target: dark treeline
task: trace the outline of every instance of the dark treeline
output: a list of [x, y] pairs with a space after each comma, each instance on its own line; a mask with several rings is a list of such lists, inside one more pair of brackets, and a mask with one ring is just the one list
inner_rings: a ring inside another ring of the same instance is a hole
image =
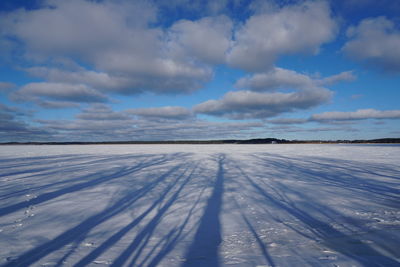
[[400, 143], [400, 138], [387, 138], [367, 140], [291, 140], [271, 138], [260, 138], [256, 139], [238, 140], [233, 139], [223, 140], [186, 140], [164, 141], [115, 141], [93, 142], [6, 142], [0, 143], [0, 145], [82, 145], [105, 144], [333, 144], [338, 143], [357, 144], [368, 143], [377, 144], [381, 143], [396, 144]]

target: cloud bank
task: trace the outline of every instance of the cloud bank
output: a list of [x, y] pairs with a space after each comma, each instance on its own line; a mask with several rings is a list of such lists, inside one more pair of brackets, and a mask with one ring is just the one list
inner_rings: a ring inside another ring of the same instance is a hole
[[318, 121], [332, 121], [339, 120], [337, 121], [346, 120], [353, 120], [376, 119], [400, 119], [400, 110], [391, 110], [383, 111], [372, 109], [362, 109], [352, 112], [337, 112], [339, 111], [331, 112], [325, 112], [320, 114], [316, 114], [311, 117], [311, 120]]

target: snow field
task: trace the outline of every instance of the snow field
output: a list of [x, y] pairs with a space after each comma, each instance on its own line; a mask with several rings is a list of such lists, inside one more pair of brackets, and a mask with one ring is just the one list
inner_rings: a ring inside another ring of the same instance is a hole
[[400, 146], [340, 145], [95, 145], [91, 146], [2, 146], [0, 152], [0, 264], [4, 266], [262, 266], [400, 266], [400, 254], [398, 247], [400, 237]]

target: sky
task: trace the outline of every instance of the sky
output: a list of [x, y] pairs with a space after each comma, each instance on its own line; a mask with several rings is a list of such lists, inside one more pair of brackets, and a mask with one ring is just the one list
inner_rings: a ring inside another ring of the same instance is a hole
[[400, 136], [400, 0], [335, 0], [330, 1], [258, 0], [222, 0], [218, 1], [162, 0], [68, 0], [1, 0], [0, 5], [0, 142], [55, 141], [190, 140], [268, 138], [307, 140], [327, 140], [393, 138]]

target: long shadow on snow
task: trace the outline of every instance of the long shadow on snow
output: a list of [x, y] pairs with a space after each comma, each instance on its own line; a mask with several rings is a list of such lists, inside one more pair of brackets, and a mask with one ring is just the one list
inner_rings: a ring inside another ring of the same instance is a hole
[[[150, 240], [156, 228], [161, 221], [163, 217], [168, 210], [175, 202], [178, 198], [180, 194], [183, 189], [192, 178], [192, 176], [196, 168], [195, 167], [174, 193], [166, 202], [166, 203], [159, 208], [156, 214], [136, 236], [130, 244], [114, 261], [111, 267], [122, 266], [133, 254], [133, 257], [130, 262], [129, 266], [138, 266], [136, 262], [140, 256]], [[185, 174], [184, 173], [178, 177], [173, 184], [171, 184], [157, 202], [153, 205], [145, 212], [146, 214], [156, 207], [157, 204], [160, 204], [167, 194], [177, 183]], [[136, 226], [135, 221], [128, 225], [126, 229], [122, 229], [121, 232], [125, 232], [130, 230], [135, 224]]]
[[176, 178], [174, 182], [169, 184], [168, 186], [156, 201], [140, 215], [137, 217], [130, 223], [121, 229], [110, 237], [94, 250], [86, 256], [79, 261], [75, 266], [84, 266], [88, 264], [94, 260], [124, 237], [124, 236], [136, 226], [159, 205], [160, 205], [167, 195], [184, 175], [186, 171], [186, 169], [183, 173]]
[[[354, 237], [345, 234], [334, 228], [330, 224], [316, 218], [310, 214], [296, 207], [296, 203], [280, 198], [278, 199], [267, 192], [243, 171], [238, 167], [237, 167], [241, 172], [243, 176], [255, 190], [267, 200], [272, 206], [285, 211], [303, 223], [314, 235], [313, 237], [307, 236], [309, 238], [319, 239], [323, 240], [324, 244], [333, 250], [349, 257], [365, 266], [396, 266], [400, 263], [382, 254], [378, 251]], [[342, 242], [339, 240], [346, 240], [348, 244], [357, 244], [357, 248], [348, 249], [350, 247], [344, 247]], [[361, 255], [366, 255], [369, 257], [359, 256]], [[286, 190], [290, 190], [287, 187]]]
[[220, 155], [218, 159], [218, 170], [214, 184], [212, 194], [208, 200], [193, 241], [185, 255], [186, 262], [181, 265], [184, 267], [192, 267], [201, 266], [216, 267], [220, 266], [219, 251], [219, 246], [222, 241], [221, 232], [221, 228], [220, 215], [222, 207], [224, 188], [224, 170], [223, 166], [225, 158], [225, 155]]
[[[1, 158], [0, 161], [0, 170], [7, 169], [13, 169], [22, 167], [31, 166], [36, 165], [34, 166], [40, 165], [46, 162], [46, 164], [50, 164], [55, 163], [61, 160], [77, 160], [82, 157], [83, 158], [89, 157], [87, 155], [77, 154], [69, 154], [67, 155], [61, 155], [45, 156], [27, 157], [5, 158]], [[94, 155], [91, 157], [95, 157]]]
[[[258, 234], [255, 228], [252, 224], [251, 222], [245, 214], [243, 210], [244, 208], [240, 206], [236, 199], [233, 196], [232, 200], [241, 215], [242, 218], [245, 223], [255, 239], [265, 259], [269, 266], [273, 267], [276, 266], [273, 259], [272, 258], [268, 251], [266, 246]], [[243, 172], [239, 167], [238, 169], [243, 173]]]
[[[296, 195], [298, 199], [302, 200], [301, 206], [305, 209], [315, 211], [327, 218], [330, 221], [340, 225], [346, 231], [356, 236], [365, 233], [369, 233], [369, 239], [373, 239], [374, 246], [380, 248], [375, 250], [380, 252], [384, 251], [397, 259], [400, 255], [396, 249], [398, 242], [398, 236], [397, 239], [395, 233], [384, 233], [380, 231], [376, 234], [365, 226], [363, 221], [358, 220], [339, 213], [335, 211], [329, 206], [319, 204], [302, 192], [294, 190], [294, 189], [279, 183], [273, 188], [281, 201], [287, 203], [291, 206], [299, 209], [297, 204], [300, 204], [289, 199], [288, 195]], [[352, 250], [356, 253], [362, 252], [363, 254], [379, 258], [380, 255], [370, 254], [370, 251], [364, 252], [363, 250], [364, 246], [359, 247], [359, 244], [364, 242], [354, 237], [347, 244], [349, 248], [348, 251]], [[338, 242], [331, 242], [331, 243], [344, 249], [343, 244]], [[300, 233], [300, 231], [294, 227], [288, 224], [285, 224], [291, 229]], [[343, 232], [337, 239], [339, 240], [346, 236]], [[313, 238], [309, 236], [302, 234], [307, 237]]]
[[[102, 183], [107, 182], [119, 178], [123, 176], [128, 175], [146, 168], [164, 163], [169, 160], [165, 155], [156, 160], [154, 159], [149, 160], [146, 162], [142, 162], [132, 167], [119, 168], [116, 170], [114, 170], [110, 173], [105, 173], [103, 172], [95, 174], [91, 174], [81, 177], [82, 180], [90, 179], [90, 180], [63, 188], [50, 192], [45, 193], [27, 201], [20, 202], [6, 207], [0, 208], [0, 216], [3, 216], [33, 205], [36, 205], [47, 201], [61, 196], [65, 194], [76, 192], [84, 189], [96, 186]], [[99, 176], [96, 178], [92, 179], [94, 176]]]
[[380, 174], [376, 168], [381, 168], [370, 164], [365, 164], [358, 162], [323, 158], [323, 162], [314, 158], [307, 157], [300, 159], [287, 157], [283, 157], [279, 155], [269, 154], [267, 159], [261, 157], [253, 156], [262, 164], [272, 167], [277, 170], [285, 170], [285, 174], [289, 175], [291, 174], [300, 180], [310, 182], [315, 182], [329, 186], [332, 186], [362, 194], [364, 198], [370, 200], [373, 198], [377, 201], [384, 202], [394, 207], [399, 207], [400, 203], [400, 190], [397, 189], [398, 183], [394, 184], [387, 181], [381, 181], [364, 176], [366, 175], [373, 175], [377, 177], [396, 179], [400, 176], [400, 172], [389, 167], [386, 169], [386, 173], [390, 171], [392, 175]]
[[[77, 155], [77, 157], [67, 158], [61, 157], [62, 161], [57, 160], [57, 161], [50, 160], [50, 164], [47, 160], [44, 165], [59, 163], [64, 164], [59, 167], [52, 166], [50, 170], [48, 166], [37, 169], [28, 169], [14, 172], [14, 173], [1, 174], [1, 176], [5, 177], [17, 174], [26, 174], [26, 176], [22, 178], [17, 179], [28, 182], [33, 179], [36, 183], [41, 180], [52, 177], [56, 175], [59, 177], [62, 176], [64, 180], [45, 184], [38, 186], [30, 186], [24, 189], [4, 194], [0, 197], [0, 199], [5, 199], [22, 195], [29, 192], [46, 189], [65, 184], [71, 184], [74, 182], [81, 182], [87, 179], [92, 179], [97, 175], [103, 175], [103, 172], [98, 172], [98, 174], [89, 174], [82, 177], [68, 178], [69, 174], [75, 172], [80, 172], [93, 169], [97, 169], [99, 166], [92, 166], [99, 163], [102, 168], [102, 163], [112, 164], [114, 162], [120, 162], [123, 160], [130, 160], [134, 159], [143, 160], [147, 159], [148, 160], [156, 155], [108, 155], [107, 157], [99, 159], [100, 158], [91, 155], [85, 156]], [[122, 167], [113, 167], [109, 172]], [[87, 160], [91, 158], [91, 161], [82, 162], [83, 160]], [[47, 170], [48, 171], [40, 172], [43, 170]], [[12, 180], [16, 182], [16, 179]]]
[[[27, 266], [34, 263], [44, 257], [70, 243], [80, 239], [98, 225], [106, 221], [123, 212], [127, 209], [134, 203], [145, 195], [160, 183], [173, 173], [182, 167], [182, 164], [172, 168], [167, 172], [134, 192], [131, 192], [103, 211], [88, 218], [74, 227], [61, 234], [52, 240], [41, 245], [21, 255], [16, 259], [3, 266]], [[145, 166], [151, 166], [155, 164], [148, 164]], [[160, 162], [154, 163], [159, 164]], [[129, 173], [124, 173], [125, 175]]]
[[143, 266], [150, 259], [156, 248], [160, 248], [158, 253], [153, 257], [147, 266], [152, 267], [158, 266], [162, 259], [168, 255], [175, 247], [179, 241], [183, 239], [190, 234], [190, 230], [184, 234], [183, 232], [187, 225], [192, 215], [200, 201], [202, 195], [205, 189], [206, 188], [202, 188], [195, 202], [190, 209], [186, 216], [186, 217], [181, 225], [175, 227], [168, 232], [148, 254], [142, 262], [137, 266]]

